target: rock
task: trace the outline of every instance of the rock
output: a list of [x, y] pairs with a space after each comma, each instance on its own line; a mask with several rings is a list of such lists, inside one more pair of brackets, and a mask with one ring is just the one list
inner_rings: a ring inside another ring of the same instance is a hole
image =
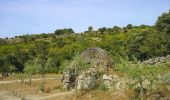
[[123, 78], [119, 80], [114, 86], [115, 90], [122, 90], [127, 89], [127, 80]]
[[96, 69], [90, 69], [92, 70], [88, 70], [83, 72], [78, 76], [77, 81], [77, 89], [81, 90], [82, 89], [89, 89], [93, 88], [96, 84], [97, 77], [98, 75], [97, 71], [94, 70]]
[[63, 88], [69, 90], [70, 88], [74, 88], [75, 84], [75, 81], [76, 77], [75, 73], [74, 73], [71, 71], [66, 71], [68, 72], [64, 72], [62, 78], [62, 80], [61, 80], [63, 84]]
[[120, 78], [119, 76], [115, 75], [110, 75], [104, 74], [102, 78], [105, 85], [108, 89], [110, 89], [114, 88], [116, 90], [123, 90], [127, 88], [127, 79], [125, 78]]
[[166, 63], [167, 60], [170, 60], [170, 55], [168, 55], [164, 57], [157, 57], [143, 61], [142, 63], [144, 64], [151, 65], [157, 64]]
[[77, 85], [77, 89], [81, 90], [82, 89], [90, 89], [94, 87], [95, 85], [95, 83], [92, 77], [88, 76], [87, 77], [83, 77], [81, 74], [78, 78]]
[[81, 74], [79, 77], [78, 75], [77, 87], [77, 89], [80, 89], [78, 90], [83, 89], [84, 82], [83, 84], [84, 80], [83, 82], [83, 76]]
[[112, 76], [111, 76], [104, 74], [102, 78], [104, 83], [107, 88], [111, 88], [111, 87], [113, 83], [113, 81]]
[[170, 55], [168, 55], [167, 54], [166, 59], [170, 59]]
[[161, 58], [157, 57], [153, 59], [153, 62], [156, 63], [160, 61], [160, 59]]
[[151, 82], [146, 79], [142, 82], [143, 88], [148, 88], [150, 86]]

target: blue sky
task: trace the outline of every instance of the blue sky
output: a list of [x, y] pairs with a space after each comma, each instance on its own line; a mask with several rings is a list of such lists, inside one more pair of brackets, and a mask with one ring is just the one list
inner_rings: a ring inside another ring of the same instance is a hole
[[87, 26], [93, 26], [95, 30], [100, 27], [112, 27], [115, 25], [121, 26], [125, 26], [130, 23], [134, 25], [142, 25], [140, 24], [154, 25], [155, 22], [158, 16], [162, 14], [163, 12], [167, 12], [170, 8], [170, 0], [0, 0], [0, 38], [5, 37], [11, 37], [17, 35], [25, 34], [44, 33], [54, 32], [56, 29], [65, 28], [73, 28], [77, 32], [81, 32], [87, 30]]

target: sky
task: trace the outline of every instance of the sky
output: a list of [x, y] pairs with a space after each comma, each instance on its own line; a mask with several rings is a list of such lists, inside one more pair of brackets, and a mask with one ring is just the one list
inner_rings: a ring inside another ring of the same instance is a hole
[[112, 27], [116, 25], [119, 26], [126, 26], [127, 24], [138, 25], [144, 24], [149, 25], [154, 25], [156, 21], [158, 16], [159, 16], [164, 12], [168, 12], [170, 9], [170, 0], [0, 0], [0, 38], [11, 37], [18, 35], [29, 34], [33, 34], [48, 33], [53, 32], [57, 29], [66, 28], [72, 28], [76, 32], [82, 32], [87, 30], [88, 26], [93, 26], [95, 30], [100, 27]]

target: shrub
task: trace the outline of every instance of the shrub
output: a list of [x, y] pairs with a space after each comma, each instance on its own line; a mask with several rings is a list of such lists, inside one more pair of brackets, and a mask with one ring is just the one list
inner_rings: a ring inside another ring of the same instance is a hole
[[104, 84], [104, 81], [101, 81], [99, 85], [98, 89], [104, 91], [108, 91], [109, 88]]
[[39, 91], [44, 91], [45, 90], [44, 83], [40, 83], [39, 86]]

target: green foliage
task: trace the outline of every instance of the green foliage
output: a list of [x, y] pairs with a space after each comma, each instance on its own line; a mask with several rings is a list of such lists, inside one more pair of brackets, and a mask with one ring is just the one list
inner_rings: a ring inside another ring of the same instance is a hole
[[81, 57], [77, 54], [73, 59], [73, 60], [70, 65], [70, 67], [67, 67], [72, 69], [73, 67], [75, 69], [77, 73], [80, 73], [80, 71], [88, 69], [90, 67], [91, 67], [89, 63], [88, 62], [87, 63], [85, 59]]
[[65, 61], [62, 65], [61, 71], [73, 71], [74, 72], [75, 70], [78, 75], [82, 70], [85, 70], [91, 67], [90, 65], [91, 64], [87, 62], [84, 58], [80, 57], [81, 56], [77, 53], [71, 61]]
[[34, 61], [30, 60], [26, 62], [25, 65], [24, 72], [30, 75], [32, 75], [36, 73], [37, 72], [37, 68], [35, 67], [37, 67]]
[[8, 63], [8, 58], [6, 57], [0, 57], [0, 73], [4, 74], [7, 73], [5, 74], [11, 73], [15, 71], [15, 67], [9, 62]]
[[128, 24], [127, 27], [127, 29], [132, 29], [133, 27], [133, 25], [132, 24]]
[[107, 29], [105, 28], [107, 27], [104, 27], [100, 28], [97, 30], [100, 34], [104, 34]]
[[71, 62], [67, 60], [63, 62], [60, 68], [60, 73], [63, 73], [69, 65], [70, 63]]
[[21, 84], [24, 83], [25, 79], [28, 78], [28, 75], [24, 73], [17, 73], [16, 72], [15, 77], [21, 81]]
[[129, 76], [131, 76], [137, 79], [137, 78], [142, 77], [140, 78], [144, 77], [142, 78], [147, 79], [152, 82], [155, 80], [158, 80], [159, 75], [161, 75], [163, 78], [162, 74], [163, 75], [170, 70], [170, 69], [165, 66], [164, 64], [154, 65], [149, 65], [139, 64], [135, 64], [134, 66], [129, 68], [128, 71]]
[[93, 27], [91, 26], [88, 27], [88, 32], [92, 32], [93, 31]]
[[[127, 58], [132, 61], [136, 59], [142, 61], [153, 57], [160, 56], [164, 56], [170, 53], [170, 45], [169, 24], [169, 12], [161, 15], [156, 22], [155, 26], [142, 25], [138, 26], [134, 26], [130, 24], [122, 28], [118, 26], [114, 26], [110, 28], [103, 27], [98, 29], [99, 30], [95, 30], [90, 26], [88, 29], [87, 34], [82, 33], [76, 34], [72, 34], [75, 32], [71, 28], [65, 29], [59, 29], [52, 33], [47, 33], [27, 35], [17, 36], [13, 39], [0, 39], [0, 72], [23, 72], [23, 69], [26, 70], [24, 67], [26, 67], [26, 63], [33, 59], [32, 65], [36, 66], [37, 69], [39, 69], [39, 73], [49, 72], [53, 72], [54, 69], [57, 72], [64, 69], [63, 65], [64, 65], [65, 61], [70, 62], [74, 59], [75, 54], [76, 54], [78, 50], [81, 54], [85, 49], [92, 47], [100, 47], [108, 51], [110, 56], [112, 57], [114, 62], [117, 63], [121, 62], [120, 58]], [[12, 71], [9, 66], [13, 66]]]
[[155, 81], [153, 80], [158, 80], [158, 76], [161, 75], [161, 76], [163, 75], [170, 70], [168, 67], [167, 69], [167, 66], [163, 64], [156, 65], [152, 65], [138, 64], [139, 63], [135, 64], [134, 64], [126, 60], [121, 59], [121, 62], [116, 65], [115, 69], [118, 71], [124, 72], [127, 73], [128, 76], [135, 80], [141, 81], [145, 81], [143, 80], [147, 79], [151, 82]]
[[44, 85], [45, 84], [41, 83], [39, 85], [39, 89], [38, 87], [39, 91], [42, 91], [42, 93], [45, 89]]
[[157, 22], [156, 20], [156, 24], [155, 24], [157, 29], [162, 32], [165, 32], [169, 34], [170, 32], [170, 9], [169, 12], [165, 13], [163, 13], [160, 17], [159, 15]]
[[73, 29], [69, 28], [68, 29], [64, 28], [66, 29], [58, 29], [53, 33], [56, 35], [60, 35], [69, 34], [73, 34], [74, 33]]
[[163, 80], [162, 78], [164, 84], [166, 84], [170, 85], [170, 72], [166, 72], [163, 76]]
[[104, 91], [108, 91], [110, 89], [104, 84], [103, 80], [102, 82], [100, 82], [98, 89]]
[[31, 82], [32, 76], [33, 74], [37, 73], [37, 69], [38, 70], [36, 65], [34, 61], [34, 64], [32, 60], [30, 60], [26, 62], [25, 65], [24, 72], [29, 75], [30, 80], [30, 84], [31, 86]]
[[55, 61], [54, 62], [55, 59], [49, 57], [46, 63], [45, 68], [44, 67], [45, 72], [52, 73], [52, 72], [57, 73], [58, 73], [59, 69], [58, 65], [57, 67]]
[[[168, 83], [169, 81], [169, 77], [167, 73], [169, 73], [170, 69], [170, 68], [168, 68], [165, 64], [149, 65], [142, 64], [138, 63], [135, 64], [130, 62], [126, 60], [123, 60], [122, 58], [121, 62], [116, 65], [116, 70], [119, 71], [120, 71], [127, 74], [128, 78], [133, 80], [133, 82], [128, 83], [129, 87], [133, 89], [134, 89], [135, 93], [136, 91], [137, 96], [138, 96], [142, 99], [144, 94], [145, 94], [146, 91], [152, 90], [152, 85], [154, 84], [158, 84], [156, 83], [160, 82], [160, 79], [164, 81], [165, 84], [170, 84]], [[144, 86], [143, 82], [147, 80], [148, 81], [149, 81], [148, 85], [150, 86], [148, 88], [144, 87]]]

